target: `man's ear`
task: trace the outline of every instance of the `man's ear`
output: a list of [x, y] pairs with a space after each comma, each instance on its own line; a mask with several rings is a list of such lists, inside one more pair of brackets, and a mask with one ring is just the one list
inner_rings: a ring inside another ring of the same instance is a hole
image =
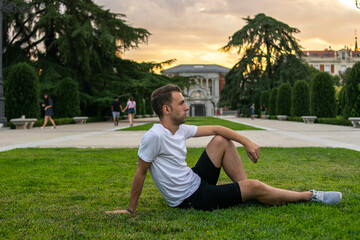
[[164, 115], [166, 115], [170, 114], [170, 111], [171, 107], [167, 105], [163, 105], [163, 110], [162, 108]]

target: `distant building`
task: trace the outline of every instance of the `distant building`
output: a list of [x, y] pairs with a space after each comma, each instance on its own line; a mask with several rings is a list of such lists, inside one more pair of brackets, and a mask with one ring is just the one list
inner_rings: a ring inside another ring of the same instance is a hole
[[351, 49], [346, 48], [336, 51], [332, 50], [331, 47], [322, 51], [305, 51], [303, 52], [305, 56], [303, 58], [309, 65], [317, 69], [322, 72], [327, 72], [333, 75], [338, 75], [345, 72], [347, 68], [351, 68], [355, 63], [360, 61], [360, 49], [357, 44], [357, 38], [355, 35], [355, 47], [353, 52]]
[[330, 49], [326, 49], [322, 51], [304, 51], [305, 56], [303, 58], [309, 65], [317, 69], [322, 72], [327, 72], [333, 75], [339, 75], [339, 73], [345, 72], [347, 68], [351, 68], [355, 63], [360, 61], [360, 50], [354, 51], [347, 49], [343, 49], [336, 51]]
[[[184, 64], [162, 71], [161, 74], [171, 77], [177, 76], [192, 77], [195, 79], [196, 84], [187, 89], [184, 90], [185, 99], [190, 108], [190, 116], [212, 116], [216, 115], [218, 110], [217, 105], [220, 98], [220, 93], [225, 83], [225, 74], [229, 72], [230, 69], [219, 65], [197, 64]], [[222, 114], [222, 109], [219, 109], [220, 114]]]

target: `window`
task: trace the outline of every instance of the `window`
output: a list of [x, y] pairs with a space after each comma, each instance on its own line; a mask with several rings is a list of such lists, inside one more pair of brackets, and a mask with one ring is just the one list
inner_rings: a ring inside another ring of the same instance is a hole
[[341, 73], [344, 73], [346, 70], [346, 65], [341, 65]]
[[318, 57], [318, 54], [316, 53], [312, 53], [311, 56], [314, 57]]
[[314, 65], [314, 68], [318, 70], [319, 70], [319, 65]]
[[325, 65], [325, 72], [330, 73], [330, 65]]
[[342, 52], [342, 59], [345, 59], [345, 52]]

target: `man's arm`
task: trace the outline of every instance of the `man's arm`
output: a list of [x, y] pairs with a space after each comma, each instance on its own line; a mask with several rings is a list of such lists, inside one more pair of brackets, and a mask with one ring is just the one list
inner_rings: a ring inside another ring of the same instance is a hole
[[[128, 208], [131, 212], [135, 212], [138, 202], [140, 196], [142, 191], [147, 172], [151, 164], [147, 162], [143, 161], [139, 156], [139, 159], [137, 169], [132, 183], [131, 192], [130, 203]], [[123, 210], [107, 211], [106, 213], [110, 214], [117, 213], [131, 213], [127, 209]]]
[[208, 136], [215, 135], [219, 135], [230, 140], [232, 140], [238, 142], [244, 146], [249, 157], [254, 163], [256, 163], [260, 155], [260, 147], [256, 144], [246, 137], [241, 135], [233, 130], [230, 129], [225, 127], [219, 126], [198, 126], [197, 132], [196, 133], [194, 137]]

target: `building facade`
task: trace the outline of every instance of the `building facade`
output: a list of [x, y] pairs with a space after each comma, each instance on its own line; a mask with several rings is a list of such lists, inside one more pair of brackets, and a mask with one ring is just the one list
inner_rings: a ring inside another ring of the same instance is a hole
[[343, 49], [336, 51], [330, 49], [326, 49], [322, 51], [305, 51], [303, 52], [305, 56], [303, 58], [309, 65], [317, 69], [322, 72], [327, 72], [333, 75], [338, 75], [345, 72], [347, 68], [351, 68], [355, 63], [360, 61], [360, 51], [358, 50], [353, 51], [349, 49]]
[[217, 114], [219, 109], [219, 113], [222, 114], [222, 109], [216, 108], [220, 98], [220, 93], [225, 83], [225, 74], [229, 72], [230, 69], [219, 65], [197, 64], [184, 64], [165, 70], [160, 73], [169, 77], [179, 76], [190, 77], [195, 81], [195, 84], [184, 90], [184, 96], [189, 106], [190, 110], [189, 109], [190, 116], [213, 116]]

